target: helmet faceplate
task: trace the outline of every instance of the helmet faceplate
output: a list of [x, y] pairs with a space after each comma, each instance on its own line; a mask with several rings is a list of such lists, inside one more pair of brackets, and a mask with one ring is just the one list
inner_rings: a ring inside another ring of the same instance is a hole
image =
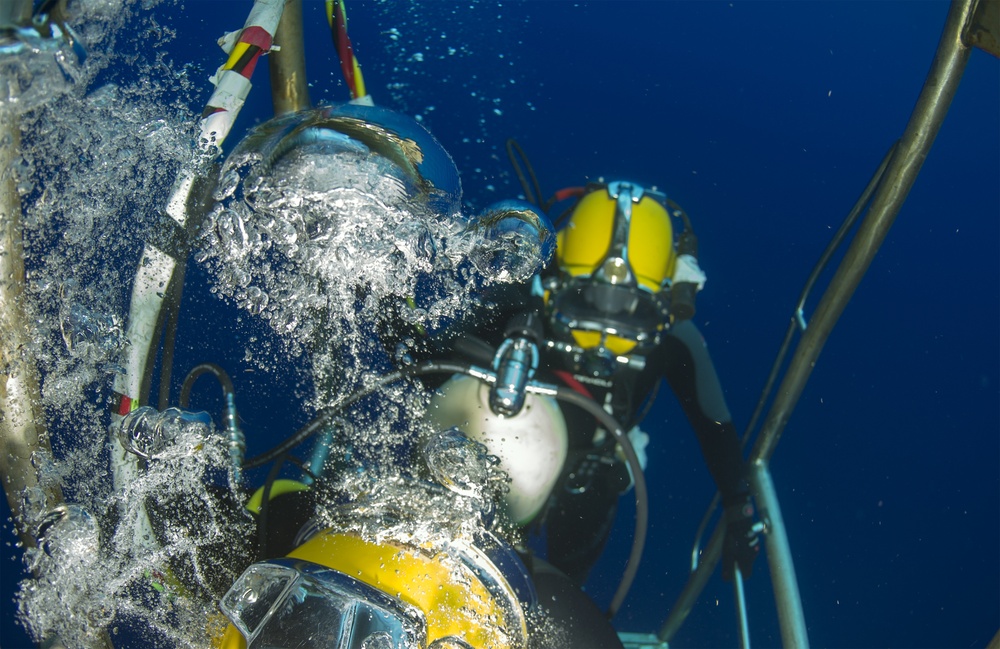
[[560, 338], [584, 350], [594, 350], [610, 357], [647, 351], [656, 345], [668, 320], [667, 301], [661, 291], [668, 285], [676, 263], [671, 219], [665, 207], [666, 196], [631, 183], [616, 181], [585, 195], [574, 210], [566, 227], [559, 232], [556, 256], [561, 273], [560, 280], [551, 286], [548, 301], [550, 324]]

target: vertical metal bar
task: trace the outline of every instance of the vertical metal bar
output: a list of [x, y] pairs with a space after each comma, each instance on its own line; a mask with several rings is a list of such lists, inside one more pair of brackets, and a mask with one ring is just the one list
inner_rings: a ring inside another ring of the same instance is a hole
[[767, 523], [766, 548], [783, 645], [788, 648], [808, 649], [809, 641], [789, 543], [776, 491], [767, 464], [761, 460], [752, 464], [751, 475], [761, 518]]
[[737, 564], [734, 568], [733, 583], [735, 604], [739, 630], [740, 634], [740, 645], [741, 649], [750, 649], [750, 638], [743, 577], [740, 569]]
[[39, 451], [52, 453], [41, 421], [39, 380], [37, 370], [30, 353], [30, 337], [23, 307], [24, 271], [20, 203], [12, 166], [19, 154], [19, 118], [8, 106], [0, 102], [0, 476], [20, 538], [26, 546], [35, 546], [35, 541], [29, 529], [32, 519], [63, 501], [58, 485], [40, 484], [37, 465]]
[[711, 537], [706, 545], [697, 569], [689, 576], [688, 581], [668, 615], [657, 635], [661, 641], [669, 643], [680, 628], [690, 613], [711, 576], [720, 558], [724, 537], [725, 527], [721, 520], [714, 529]]
[[281, 50], [271, 52], [268, 56], [273, 108], [276, 116], [310, 108], [310, 103], [305, 66], [302, 6], [301, 0], [287, 0], [286, 4], [274, 37], [274, 42]]
[[[766, 548], [784, 647], [808, 649], [809, 643], [804, 621], [804, 616], [785, 526], [772, 480], [766, 463], [758, 461], [752, 465], [751, 475], [761, 518], [767, 522]], [[706, 547], [698, 567], [692, 574], [658, 634], [660, 641], [670, 642], [689, 614], [719, 561], [725, 529], [724, 523], [720, 519]], [[745, 616], [745, 606], [738, 610], [738, 615]], [[741, 635], [746, 627], [744, 620], [741, 624]]]

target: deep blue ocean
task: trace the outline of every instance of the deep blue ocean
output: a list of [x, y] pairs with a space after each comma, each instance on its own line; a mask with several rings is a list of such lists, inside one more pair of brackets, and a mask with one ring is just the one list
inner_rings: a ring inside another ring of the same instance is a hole
[[[530, 157], [545, 193], [600, 177], [623, 177], [658, 186], [688, 211], [700, 237], [700, 262], [709, 277], [695, 316], [711, 350], [738, 428], [747, 425], [806, 277], [892, 143], [901, 135], [930, 66], [948, 9], [947, 2], [645, 2], [374, 2], [347, 0], [350, 34], [375, 102], [420, 118], [456, 160], [470, 210], [521, 193], [503, 149], [505, 138], [515, 137]], [[816, 647], [984, 647], [1000, 628], [1000, 60], [975, 50], [945, 122], [899, 217], [823, 350], [771, 463], [790, 538], [811, 642]], [[692, 537], [714, 490], [692, 432], [668, 389], [648, 415], [651, 528], [640, 576], [615, 623], [622, 630], [656, 631], [685, 582]], [[176, 34], [157, 49], [173, 64], [188, 62], [200, 92], [178, 98], [197, 118], [209, 93], [208, 75], [225, 60], [214, 39], [242, 25], [250, 3], [198, 0], [155, 7], [156, 21]], [[236, 311], [208, 294], [205, 274], [192, 264], [178, 344], [178, 366], [206, 360], [227, 363]], [[248, 427], [250, 455], [265, 449], [309, 417], [296, 403], [296, 369], [237, 388], [237, 400]], [[731, 586], [715, 575], [674, 644], [679, 647], [732, 647], [738, 644]], [[348, 100], [319, 1], [305, 0], [307, 63], [313, 102]], [[625, 497], [612, 542], [587, 587], [603, 608], [610, 599], [629, 550], [633, 510]], [[31, 646], [15, 619], [14, 592], [22, 573], [9, 522], [4, 524], [0, 647]], [[760, 648], [781, 644], [764, 556], [747, 584], [752, 642]], [[229, 144], [270, 112], [266, 65], [261, 65]], [[805, 306], [809, 318], [820, 291]], [[127, 66], [107, 74], [128, 75]]]

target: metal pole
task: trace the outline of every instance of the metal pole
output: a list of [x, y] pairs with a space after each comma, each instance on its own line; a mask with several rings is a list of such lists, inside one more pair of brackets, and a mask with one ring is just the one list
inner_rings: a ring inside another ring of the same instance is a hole
[[[21, 252], [20, 203], [12, 168], [19, 151], [19, 119], [5, 103], [10, 98], [0, 95], [0, 278], [12, 278], [6, 281], [0, 280], [0, 366], [4, 367], [0, 381], [0, 477], [21, 541], [27, 546], [35, 546], [34, 536], [27, 532], [25, 513], [22, 509], [24, 490], [38, 483], [29, 458], [40, 447], [39, 431], [33, 426], [33, 398], [38, 396], [37, 378], [33, 367], [27, 369], [17, 351], [24, 340], [22, 332], [24, 321], [19, 302], [23, 284], [23, 257]], [[30, 20], [32, 8], [31, 0], [10, 0], [0, 3], [0, 26], [23, 25]]]
[[970, 16], [972, 0], [956, 0], [952, 3], [933, 63], [913, 113], [867, 214], [800, 341], [760, 434], [751, 452], [751, 460], [769, 460], [821, 351], [833, 327], [852, 296], [894, 221], [914, 182], [947, 112], [971, 50], [962, 43], [962, 31]]
[[[931, 68], [912, 115], [868, 212], [799, 343], [762, 430], [750, 454], [750, 462], [766, 471], [766, 467], [829, 334], [870, 264], [907, 196], [948, 110], [970, 53], [962, 40], [963, 31], [971, 18], [973, 0], [953, 0]], [[680, 627], [694, 605], [719, 557], [724, 529], [720, 523], [715, 529], [698, 568], [690, 577], [658, 635], [661, 640], [669, 641]], [[781, 570], [784, 579], [789, 577], [794, 588], [781, 594], [779, 608], [784, 605], [801, 607], [789, 552]], [[799, 632], [790, 626], [788, 632], [793, 640], [785, 646], [800, 646], [794, 641]], [[784, 524], [772, 524], [774, 532], [784, 535]], [[778, 512], [776, 496], [767, 503], [773, 511]], [[771, 561], [772, 543], [768, 534], [768, 554]], [[770, 484], [769, 474], [762, 480]], [[783, 623], [782, 634], [786, 638], [786, 629]], [[807, 642], [803, 627], [801, 638]]]
[[36, 544], [30, 528], [39, 515], [63, 501], [58, 484], [41, 484], [36, 463], [39, 453], [52, 453], [42, 423], [38, 372], [30, 353], [31, 336], [23, 309], [24, 267], [19, 197], [13, 172], [13, 164], [19, 154], [20, 138], [18, 117], [8, 105], [0, 102], [0, 369], [0, 475], [10, 508], [22, 543], [30, 547]]
[[765, 521], [767, 526], [766, 540], [767, 560], [770, 571], [783, 646], [789, 648], [808, 649], [809, 643], [799, 591], [789, 543], [776, 491], [767, 464], [761, 460], [752, 464], [751, 477], [756, 493], [755, 497], [760, 511], [761, 520]]
[[657, 635], [661, 641], [669, 643], [680, 628], [693, 608], [705, 586], [709, 580], [720, 558], [724, 538], [725, 526], [721, 519], [714, 529], [711, 537], [706, 545], [697, 569], [690, 575], [686, 584]]
[[273, 107], [276, 116], [310, 108], [310, 103], [305, 66], [302, 8], [302, 0], [287, 0], [274, 37], [274, 42], [281, 50], [269, 53], [269, 68]]
[[741, 570], [738, 565], [734, 565], [733, 583], [735, 604], [739, 630], [740, 634], [740, 649], [750, 649], [750, 638], [744, 586], [744, 582]]

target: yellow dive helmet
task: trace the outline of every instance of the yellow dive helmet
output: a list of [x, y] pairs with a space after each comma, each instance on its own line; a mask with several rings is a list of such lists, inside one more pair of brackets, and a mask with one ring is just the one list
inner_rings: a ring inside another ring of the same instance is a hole
[[525, 610], [535, 606], [534, 595], [526, 570], [507, 545], [492, 537], [477, 539], [477, 543], [457, 542], [432, 551], [405, 543], [364, 539], [354, 533], [328, 530], [313, 537], [284, 558], [252, 564], [221, 600], [220, 607], [231, 623], [217, 646], [226, 649], [290, 649], [304, 647], [323, 649], [524, 649], [528, 643]]
[[610, 357], [652, 350], [668, 322], [667, 292], [676, 263], [672, 225], [663, 194], [631, 182], [617, 181], [595, 187], [579, 200], [567, 224], [558, 234], [556, 256], [561, 277], [549, 285], [548, 302], [550, 323], [558, 336], [582, 350], [593, 350]]

